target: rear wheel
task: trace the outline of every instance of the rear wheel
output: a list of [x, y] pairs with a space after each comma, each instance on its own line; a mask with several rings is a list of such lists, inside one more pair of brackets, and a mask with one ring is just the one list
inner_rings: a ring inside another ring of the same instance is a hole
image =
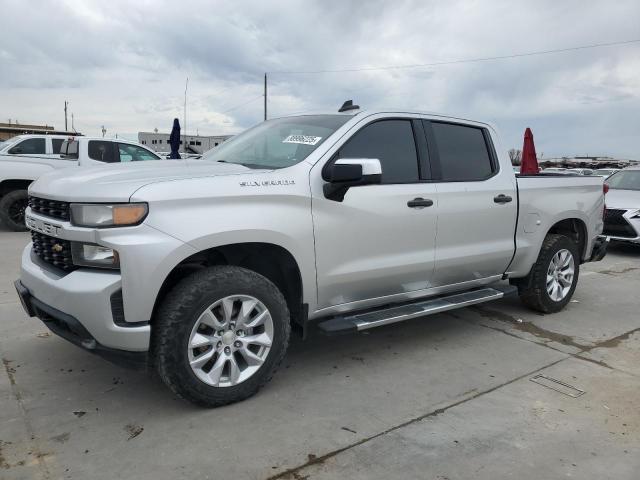
[[562, 310], [570, 300], [577, 285], [579, 274], [579, 254], [577, 246], [572, 240], [563, 235], [549, 234], [544, 241], [537, 260], [527, 278], [523, 279], [519, 287], [519, 294], [524, 304], [533, 309], [545, 313], [553, 313]]
[[0, 200], [0, 219], [11, 231], [26, 231], [27, 229], [25, 222], [25, 211], [27, 207], [28, 199], [28, 195], [26, 190], [14, 190], [4, 195]]
[[155, 362], [160, 377], [177, 395], [199, 405], [213, 407], [240, 401], [254, 394], [269, 381], [284, 357], [288, 343], [290, 330], [289, 315], [285, 299], [275, 285], [263, 276], [243, 268], [228, 266], [217, 266], [198, 271], [183, 280], [169, 293], [159, 310], [153, 326], [153, 339]]

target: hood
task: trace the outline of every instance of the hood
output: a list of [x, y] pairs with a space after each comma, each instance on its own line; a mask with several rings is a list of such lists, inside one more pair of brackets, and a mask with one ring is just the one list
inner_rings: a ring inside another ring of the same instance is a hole
[[610, 189], [605, 197], [605, 203], [607, 208], [624, 209], [640, 209], [640, 191], [634, 190]]
[[135, 191], [142, 187], [153, 183], [203, 177], [264, 172], [266, 170], [258, 170], [235, 164], [197, 160], [164, 160], [105, 165], [93, 167], [82, 167], [71, 169], [62, 169], [43, 175], [30, 185], [29, 191], [32, 195], [64, 201], [126, 202]]

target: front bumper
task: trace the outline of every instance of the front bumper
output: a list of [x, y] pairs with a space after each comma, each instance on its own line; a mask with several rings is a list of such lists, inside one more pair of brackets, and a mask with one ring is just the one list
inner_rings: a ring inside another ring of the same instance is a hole
[[[20, 283], [28, 292], [28, 301], [24, 302], [25, 308], [30, 315], [34, 314], [48, 323], [37, 311], [44, 312], [48, 315], [65, 319], [72, 318], [88, 333], [88, 337], [104, 348], [134, 352], [145, 352], [149, 349], [150, 327], [148, 323], [137, 322], [130, 325], [120, 322], [116, 324], [110, 298], [121, 289], [121, 276], [119, 272], [104, 271], [82, 268], [66, 274], [53, 269], [34, 254], [30, 244], [23, 250]], [[29, 312], [29, 304], [35, 310]], [[34, 307], [40, 305], [40, 310]]]
[[48, 305], [33, 297], [29, 291], [18, 279], [14, 284], [22, 305], [29, 316], [40, 318], [47, 327], [54, 333], [76, 345], [92, 353], [99, 355], [115, 364], [134, 369], [144, 369], [147, 365], [147, 352], [139, 352], [120, 350], [106, 347], [98, 342], [77, 319]]
[[612, 240], [622, 242], [626, 242], [640, 244], [640, 218], [636, 217], [638, 210], [637, 208], [632, 209], [622, 208], [607, 208], [605, 214], [603, 236], [606, 236]]

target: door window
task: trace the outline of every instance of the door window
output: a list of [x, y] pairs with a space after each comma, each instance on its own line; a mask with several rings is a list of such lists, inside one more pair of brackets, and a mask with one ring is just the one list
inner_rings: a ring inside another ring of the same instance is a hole
[[494, 170], [484, 134], [483, 129], [474, 127], [448, 123], [430, 122], [439, 157], [442, 181], [479, 181], [484, 180], [492, 176]]
[[61, 139], [52, 139], [52, 153], [55, 154], [60, 154], [60, 150], [63, 142], [65, 140]]
[[366, 158], [379, 159], [382, 167], [382, 183], [388, 184], [399, 183], [414, 183], [419, 182], [418, 161], [412, 126], [410, 120], [385, 120], [375, 122], [366, 126], [356, 133], [339, 151], [339, 158]]
[[19, 143], [15, 146], [10, 149], [8, 153], [12, 154], [39, 155], [44, 155], [46, 152], [46, 143], [44, 138], [30, 138]]
[[113, 150], [113, 143], [106, 141], [97, 141], [93, 140], [88, 142], [88, 155], [91, 159], [102, 162], [111, 163], [116, 161]]
[[119, 143], [118, 145], [120, 160], [120, 162], [144, 161], [149, 160], [156, 160], [160, 158], [158, 156], [141, 147], [135, 145], [125, 144]]

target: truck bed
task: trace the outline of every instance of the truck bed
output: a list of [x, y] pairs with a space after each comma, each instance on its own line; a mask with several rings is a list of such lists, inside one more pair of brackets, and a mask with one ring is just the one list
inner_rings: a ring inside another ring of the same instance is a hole
[[581, 221], [585, 229], [587, 244], [582, 256], [583, 260], [591, 249], [591, 242], [602, 232], [604, 203], [603, 190], [604, 177], [557, 174], [540, 174], [538, 175], [516, 175], [517, 192], [519, 203], [518, 217], [515, 234], [516, 253], [508, 271], [509, 275], [518, 276], [527, 275], [529, 267], [536, 259], [542, 240], [546, 234], [562, 217], [566, 218], [568, 211], [571, 217]]

